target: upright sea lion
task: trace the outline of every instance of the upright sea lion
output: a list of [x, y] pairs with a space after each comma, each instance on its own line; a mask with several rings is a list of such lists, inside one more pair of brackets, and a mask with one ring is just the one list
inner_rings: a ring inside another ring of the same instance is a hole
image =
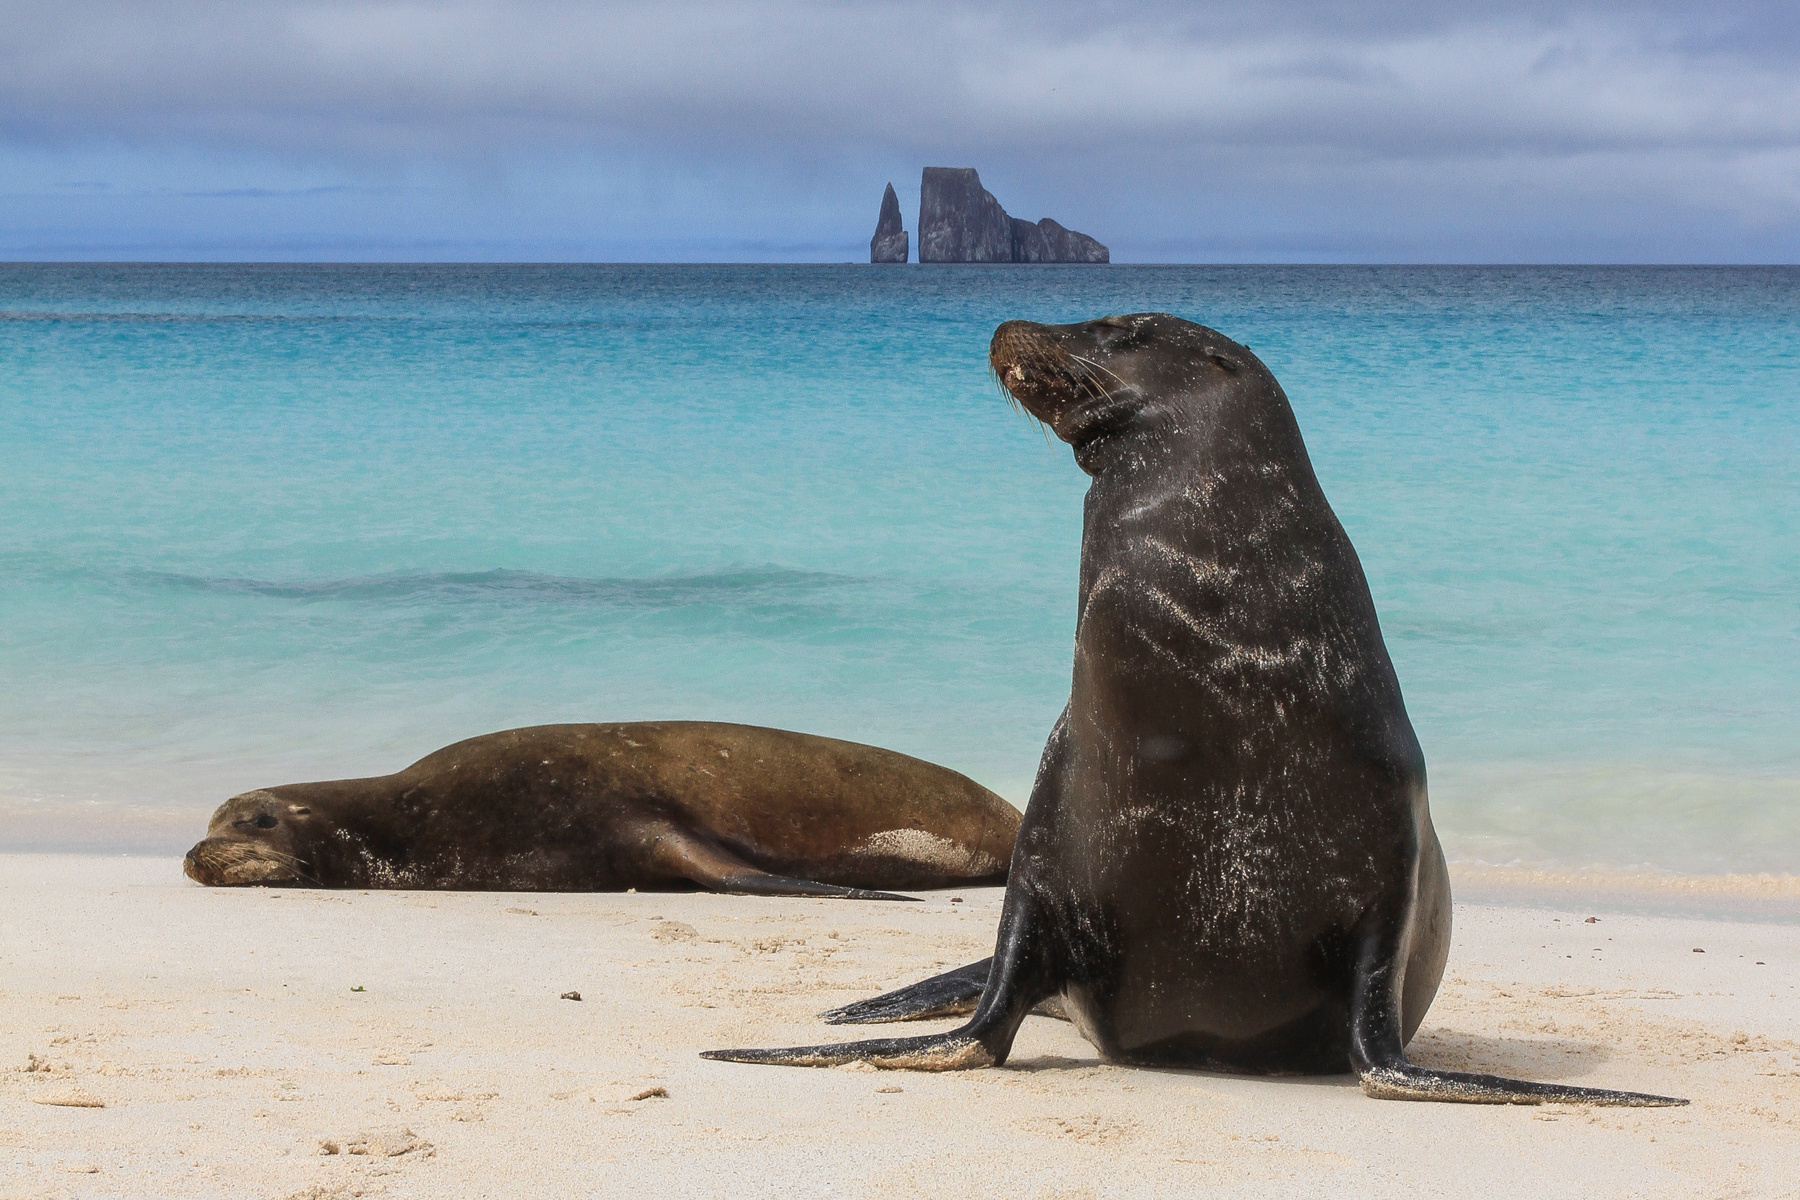
[[822, 1066], [862, 1060], [883, 1067], [941, 1070], [1003, 1064], [1022, 1019], [1052, 997], [1108, 1060], [1256, 1073], [1358, 1073], [1365, 1093], [1380, 1098], [1525, 1103], [1675, 1104], [1674, 1099], [1419, 1068], [1403, 1052], [1434, 996], [1450, 949], [1451, 901], [1446, 865], [1428, 814], [1425, 769], [1357, 556], [1319, 487], [1283, 389], [1251, 352], [1210, 329], [1160, 313], [1057, 326], [1008, 321], [993, 336], [989, 362], [1006, 392], [1065, 441], [1092, 482], [1086, 500], [1071, 700], [1049, 737], [1015, 850], [991, 969], [965, 968], [848, 1013], [880, 1020], [950, 1010], [978, 990], [973, 1018], [948, 1034], [786, 1049], [711, 1051], [712, 1059]]
[[215, 812], [206, 838], [189, 850], [183, 869], [201, 884], [491, 890], [604, 891], [682, 887], [759, 894], [907, 900], [875, 889], [961, 886], [1003, 882], [1019, 822], [1018, 812], [998, 796], [956, 772], [888, 750], [805, 734], [719, 722], [541, 725], [456, 742], [391, 776], [277, 786], [232, 797]]

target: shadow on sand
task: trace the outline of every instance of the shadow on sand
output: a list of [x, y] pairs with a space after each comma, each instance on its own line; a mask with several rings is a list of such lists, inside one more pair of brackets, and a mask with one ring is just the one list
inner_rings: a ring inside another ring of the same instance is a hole
[[[1454, 1030], [1422, 1029], [1407, 1047], [1408, 1057], [1416, 1064], [1427, 1068], [1474, 1072], [1544, 1082], [1558, 1082], [1580, 1078], [1611, 1058], [1611, 1049], [1603, 1044], [1566, 1038], [1477, 1034]], [[1011, 1059], [1004, 1069], [1030, 1073], [1092, 1069], [1106, 1064], [1098, 1056], [1077, 1058], [1051, 1054]], [[1330, 1086], [1358, 1087], [1347, 1067], [1344, 1075], [1312, 1076], [1265, 1076], [1272, 1081]], [[1117, 1064], [1128, 1069], [1154, 1071], [1161, 1073], [1217, 1075], [1230, 1078], [1255, 1078], [1259, 1076], [1195, 1068], [1157, 1067]]]

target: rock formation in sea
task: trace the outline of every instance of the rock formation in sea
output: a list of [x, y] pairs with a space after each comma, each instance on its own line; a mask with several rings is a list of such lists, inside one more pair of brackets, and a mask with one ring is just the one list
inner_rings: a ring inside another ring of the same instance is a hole
[[919, 226], [919, 262], [924, 263], [1008, 263], [1013, 261], [1011, 220], [995, 197], [981, 186], [976, 169], [928, 167], [922, 172]]
[[903, 227], [898, 199], [893, 186], [889, 181], [882, 200], [876, 229], [870, 243], [871, 263], [907, 263], [909, 255], [909, 235]]
[[1019, 218], [1012, 218], [1013, 261], [1021, 263], [1079, 263], [1102, 264], [1109, 262], [1109, 249], [1091, 236], [1067, 229], [1047, 216], [1035, 224]]
[[1009, 217], [996, 198], [982, 187], [976, 169], [927, 167], [922, 174], [919, 223], [919, 263], [1108, 263], [1109, 249], [1090, 236], [1067, 229], [1048, 217], [1036, 223]]

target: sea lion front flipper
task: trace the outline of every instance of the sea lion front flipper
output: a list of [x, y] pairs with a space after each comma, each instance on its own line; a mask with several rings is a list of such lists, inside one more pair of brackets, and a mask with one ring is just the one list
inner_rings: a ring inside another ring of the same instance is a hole
[[1558, 1102], [1614, 1106], [1680, 1106], [1690, 1103], [1684, 1099], [1632, 1092], [1539, 1083], [1482, 1074], [1422, 1068], [1406, 1060], [1401, 1035], [1402, 972], [1401, 933], [1409, 923], [1388, 918], [1379, 904], [1363, 917], [1350, 1014], [1351, 1064], [1366, 1095], [1379, 1099], [1534, 1105]]
[[673, 825], [657, 831], [651, 855], [654, 865], [669, 876], [686, 879], [708, 890], [740, 894], [839, 898], [869, 900], [913, 901], [918, 898], [893, 893], [828, 884], [771, 874], [744, 861], [727, 851]]
[[702, 1052], [703, 1059], [761, 1064], [824, 1067], [864, 1061], [879, 1068], [941, 1071], [1003, 1065], [1020, 1024], [1033, 1007], [1061, 989], [1044, 949], [1043, 930], [1032, 936], [1031, 904], [1021, 891], [1008, 890], [1007, 906], [1002, 916], [995, 962], [972, 1020], [956, 1030], [936, 1035], [773, 1049], [734, 1049]]
[[883, 994], [826, 1011], [819, 1015], [829, 1024], [886, 1023], [965, 1015], [974, 1011], [986, 984], [993, 959], [989, 958]]
[[[819, 1015], [830, 1024], [864, 1024], [927, 1020], [964, 1015], [974, 1011], [984, 988], [993, 961], [992, 957], [880, 995], [823, 1012]], [[1031, 1010], [1036, 1015], [1069, 1020], [1059, 997], [1051, 997]]]

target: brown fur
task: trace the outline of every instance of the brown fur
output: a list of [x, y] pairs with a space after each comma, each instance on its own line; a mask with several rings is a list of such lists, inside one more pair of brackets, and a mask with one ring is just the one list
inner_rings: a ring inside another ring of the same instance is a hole
[[1000, 797], [954, 771], [880, 748], [785, 731], [723, 723], [649, 722], [624, 724], [542, 726], [501, 732], [456, 743], [391, 776], [259, 788], [226, 801], [184, 863], [187, 875], [204, 884], [582, 891], [699, 887], [770, 894], [874, 896], [868, 889], [945, 887], [1004, 882], [1020, 815]]

